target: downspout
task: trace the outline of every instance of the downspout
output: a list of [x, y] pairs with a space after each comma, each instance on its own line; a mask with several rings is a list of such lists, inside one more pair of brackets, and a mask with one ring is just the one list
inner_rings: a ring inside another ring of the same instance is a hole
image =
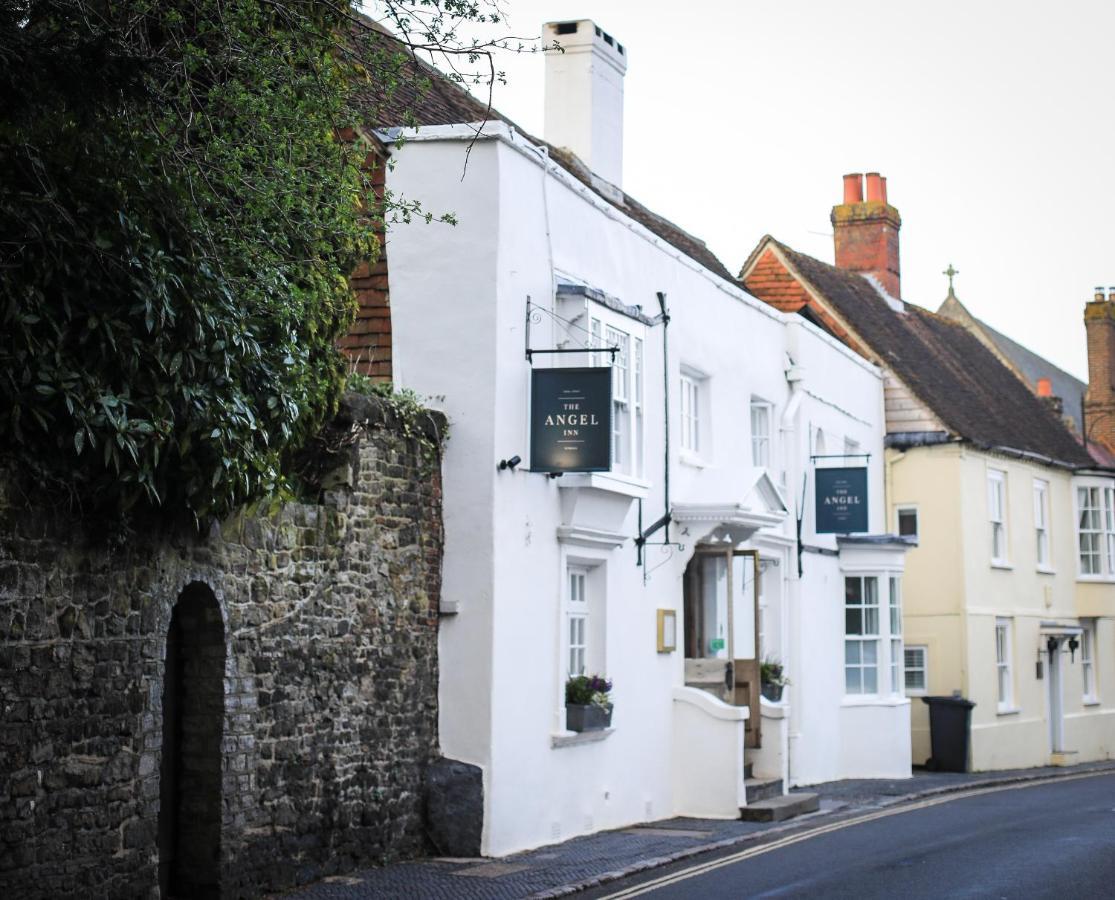
[[663, 326], [663, 361], [664, 445], [664, 511], [662, 516], [645, 530], [642, 530], [641, 501], [640, 502], [640, 534], [635, 540], [638, 551], [637, 561], [640, 566], [644, 563], [643, 552], [648, 538], [664, 527], [668, 529], [671, 520], [670, 491], [670, 449], [669, 384], [668, 327], [670, 322], [665, 293], [658, 291], [657, 296], [660, 308], [660, 320]]
[[[797, 481], [799, 453], [796, 422], [804, 395], [804, 372], [795, 362], [792, 352], [788, 352], [785, 376], [790, 389], [790, 398], [780, 418], [779, 426], [784, 458], [788, 460], [787, 485], [790, 495], [788, 499], [795, 514], [795, 530], [794, 569], [792, 575], [788, 566], [785, 577], [786, 588], [780, 614], [780, 624], [783, 636], [784, 665], [787, 672], [792, 672], [800, 638], [795, 626], [800, 617], [794, 614], [800, 607], [801, 579], [800, 565], [801, 555], [801, 529], [798, 498], [793, 493]], [[790, 717], [785, 731], [784, 760], [783, 772], [786, 786], [792, 786], [793, 749], [800, 736], [798, 728], [800, 711], [797, 702], [790, 705]], [[790, 331], [791, 351], [796, 349], [796, 332]], [[805, 488], [803, 482], [802, 497], [804, 501]]]

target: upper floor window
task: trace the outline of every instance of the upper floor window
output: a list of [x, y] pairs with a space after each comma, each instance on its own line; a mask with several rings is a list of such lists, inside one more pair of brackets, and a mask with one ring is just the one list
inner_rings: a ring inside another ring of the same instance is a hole
[[752, 464], [758, 467], [769, 468], [771, 463], [771, 425], [772, 409], [771, 404], [761, 400], [752, 400], [750, 408], [752, 455]]
[[918, 538], [919, 534], [918, 511], [916, 507], [898, 507], [896, 510], [896, 523], [898, 536]]
[[1049, 520], [1049, 483], [1041, 480], [1035, 480], [1033, 484], [1034, 519], [1037, 567], [1042, 568], [1050, 568]]
[[1078, 486], [1077, 491], [1077, 523], [1080, 575], [1102, 575], [1115, 576], [1115, 489], [1097, 486]]
[[998, 470], [988, 470], [988, 510], [991, 532], [991, 558], [993, 563], [1004, 563], [1008, 560], [1007, 545], [1007, 528], [1006, 473]]
[[703, 407], [706, 401], [707, 379], [701, 377], [692, 372], [682, 372], [680, 382], [681, 393], [680, 404], [680, 426], [681, 430], [680, 443], [681, 449], [695, 455], [704, 453], [706, 440], [704, 434], [708, 424], [703, 421]]
[[618, 348], [614, 356], [604, 352], [593, 354], [594, 364], [601, 365], [611, 363], [613, 376], [612, 395], [612, 471], [638, 476], [643, 475], [644, 417], [644, 388], [643, 343], [641, 339], [593, 317], [590, 322], [591, 344], [597, 348]]

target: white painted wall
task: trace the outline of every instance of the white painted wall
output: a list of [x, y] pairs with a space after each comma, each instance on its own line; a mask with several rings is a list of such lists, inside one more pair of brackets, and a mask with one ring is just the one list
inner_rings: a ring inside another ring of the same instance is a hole
[[[882, 532], [882, 382], [878, 371], [806, 322], [779, 314], [665, 244], [560, 170], [500, 124], [501, 139], [482, 139], [473, 147], [464, 180], [460, 178], [468, 130], [428, 128], [396, 152], [388, 187], [435, 211], [452, 210], [461, 223], [454, 228], [417, 223], [391, 228], [388, 242], [397, 382], [438, 399], [452, 425], [444, 463], [446, 550], [442, 630], [441, 741], [445, 755], [482, 765], [486, 774], [484, 853], [500, 855], [580, 834], [703, 808], [708, 788], [690, 780], [703, 761], [685, 753], [684, 730], [723, 735], [699, 752], [743, 762], [731, 745], [738, 729], [674, 698], [684, 681], [683, 652], [656, 653], [656, 609], [676, 609], [682, 635], [682, 575], [696, 545], [717, 523], [671, 526], [669, 538], [683, 547], [649, 546], [646, 570], [636, 565], [638, 499], [647, 525], [665, 509], [662, 327], [621, 320], [645, 339], [646, 477], [568, 476], [557, 480], [527, 472], [529, 367], [524, 357], [526, 299], [554, 311], [555, 272], [657, 314], [656, 291], [666, 292], [670, 309], [671, 503], [742, 504], [758, 514], [770, 511], [753, 489], [749, 405], [754, 395], [774, 404], [773, 478], [792, 510], [799, 502], [813, 428], [822, 426], [835, 442], [851, 436], [871, 455], [871, 528]], [[768, 613], [776, 623], [767, 652], [784, 660], [794, 683], [783, 706], [792, 716], [780, 762], [794, 781], [825, 780], [851, 769], [889, 776], [909, 762], [908, 717], [903, 724], [906, 743], [892, 737], [894, 716], [909, 715], [905, 705], [861, 710], [852, 725], [842, 722], [843, 586], [838, 557], [806, 553], [804, 580], [798, 581], [792, 513], [751, 538], [777, 576]], [[590, 569], [590, 589], [602, 593], [603, 644], [596, 651], [599, 670], [615, 680], [613, 731], [601, 741], [568, 745], [564, 738], [562, 612], [565, 567], [572, 562]], [[706, 437], [700, 455], [684, 458], [678, 447], [679, 381], [682, 368], [707, 375]], [[575, 335], [544, 318], [530, 333], [534, 347], [550, 347]], [[616, 547], [558, 530], [571, 524], [619, 534]], [[811, 481], [807, 489], [806, 543], [835, 550], [833, 538], [811, 534]], [[721, 787], [722, 810], [737, 802], [738, 770]], [[857, 759], [860, 733], [880, 734], [869, 761]], [[517, 454], [525, 461], [518, 471], [497, 472], [497, 462]], [[802, 396], [791, 404], [791, 359]], [[583, 366], [587, 361], [574, 355], [556, 361]], [[590, 300], [588, 304], [604, 318], [614, 314]]]

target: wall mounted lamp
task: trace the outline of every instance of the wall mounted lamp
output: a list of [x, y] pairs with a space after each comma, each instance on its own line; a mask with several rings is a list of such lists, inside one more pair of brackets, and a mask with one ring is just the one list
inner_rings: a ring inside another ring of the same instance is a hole
[[498, 469], [501, 471], [506, 470], [514, 470], [522, 461], [520, 456], [515, 455], [509, 458], [501, 460], [498, 465]]

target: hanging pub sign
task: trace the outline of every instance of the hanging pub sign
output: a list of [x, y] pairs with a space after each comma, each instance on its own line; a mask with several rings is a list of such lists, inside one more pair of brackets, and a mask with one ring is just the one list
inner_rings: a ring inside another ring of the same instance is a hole
[[612, 410], [612, 371], [610, 367], [570, 368], [531, 369], [531, 471], [551, 473], [609, 471], [611, 466]]
[[815, 471], [815, 533], [851, 534], [868, 532], [867, 467], [849, 468], [820, 468]]

